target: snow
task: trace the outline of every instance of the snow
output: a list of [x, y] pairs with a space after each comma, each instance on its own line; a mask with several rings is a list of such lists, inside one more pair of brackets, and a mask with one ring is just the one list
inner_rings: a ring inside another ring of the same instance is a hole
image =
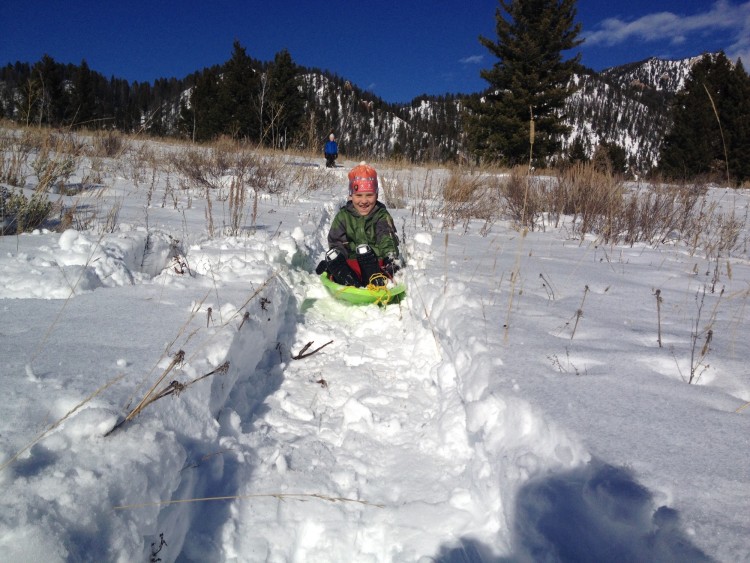
[[[116, 228], [0, 237], [0, 289], [3, 416], [0, 423], [0, 553], [5, 561], [358, 561], [749, 561], [750, 514], [749, 409], [737, 410], [750, 400], [747, 250], [714, 263], [682, 245], [601, 246], [592, 239], [573, 239], [565, 228], [523, 233], [501, 220], [488, 229], [482, 220], [444, 231], [423, 194], [447, 171], [376, 166], [385, 181], [404, 186], [406, 208], [392, 209], [409, 266], [400, 274], [408, 289], [405, 301], [382, 308], [352, 306], [331, 298], [312, 271], [325, 249], [325, 234], [345, 191], [347, 167], [329, 171], [290, 159], [284, 195], [260, 194], [256, 221], [237, 236], [207, 236], [206, 210], [196, 190], [161, 195], [178, 181], [157, 170], [152, 188], [133, 179], [125, 160], [112, 162], [96, 204], [121, 204]], [[697, 384], [688, 384], [695, 321], [713, 326], [713, 341]], [[173, 380], [189, 386], [148, 405], [130, 421], [125, 418], [155, 385], [160, 390]], [[750, 194], [713, 189], [708, 195], [744, 210]], [[296, 181], [301, 165], [330, 180], [312, 191]], [[661, 293], [662, 347], [657, 344], [656, 289]], [[314, 354], [293, 360], [309, 342]]]

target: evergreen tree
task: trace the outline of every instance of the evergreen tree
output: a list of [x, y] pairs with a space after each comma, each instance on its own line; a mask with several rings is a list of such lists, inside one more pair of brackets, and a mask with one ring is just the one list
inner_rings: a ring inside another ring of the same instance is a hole
[[568, 162], [572, 164], [579, 163], [588, 163], [590, 159], [587, 153], [586, 146], [583, 139], [579, 136], [576, 136], [568, 149]]
[[536, 163], [544, 164], [561, 149], [561, 137], [568, 131], [562, 122], [562, 111], [565, 100], [572, 91], [570, 80], [578, 65], [580, 54], [564, 62], [561, 54], [581, 44], [577, 37], [580, 31], [580, 24], [575, 24], [576, 0], [499, 0], [500, 6], [496, 13], [497, 42], [480, 35], [480, 41], [498, 60], [490, 70], [481, 70], [480, 75], [491, 84], [487, 94], [470, 105], [471, 114], [468, 133], [470, 145], [475, 154], [489, 160], [498, 160], [510, 165], [528, 162], [530, 155], [530, 120], [534, 120], [533, 156]]
[[196, 77], [196, 82], [191, 93], [189, 106], [184, 106], [181, 116], [183, 130], [194, 140], [200, 141], [212, 139], [221, 134], [226, 123], [226, 117], [223, 113], [217, 101], [219, 97], [219, 68], [206, 69]]
[[72, 103], [74, 125], [92, 126], [92, 120], [97, 118], [95, 88], [95, 78], [86, 61], [83, 59], [74, 77], [71, 103]]
[[27, 63], [16, 62], [15, 65], [8, 64], [0, 70], [0, 117], [5, 117], [9, 119], [16, 119], [18, 116], [17, 94], [20, 92], [22, 84], [27, 81], [30, 74], [30, 65]]
[[682, 91], [677, 94], [672, 109], [673, 124], [663, 143], [660, 157], [659, 170], [670, 178], [688, 179], [705, 175], [718, 179], [728, 179], [733, 183], [739, 183], [750, 177], [750, 169], [747, 164], [750, 153], [750, 80], [741, 64], [733, 65], [722, 52], [715, 56], [706, 55], [694, 65]]
[[728, 145], [728, 164], [730, 179], [738, 184], [750, 180], [750, 76], [745, 72], [743, 64], [738, 60], [734, 70], [733, 78], [727, 86], [727, 103], [725, 109], [725, 117], [732, 125], [731, 129], [724, 134], [729, 136]]
[[275, 55], [274, 61], [268, 71], [269, 97], [269, 111], [268, 116], [272, 142], [275, 146], [286, 146], [289, 139], [296, 138], [300, 132], [300, 128], [303, 122], [305, 101], [300, 89], [297, 67], [294, 63], [289, 52], [285, 49]]
[[[70, 96], [65, 87], [65, 68], [46, 53], [39, 62], [33, 65], [29, 78], [30, 82], [27, 87], [38, 88], [41, 96], [39, 103], [39, 111], [37, 122], [58, 125], [62, 123], [71, 117], [70, 104]], [[28, 97], [22, 102], [28, 106], [29, 99]]]
[[235, 40], [233, 44], [233, 51], [231, 59], [225, 63], [219, 83], [217, 105], [214, 111], [216, 119], [223, 124], [222, 132], [230, 135], [234, 138], [242, 138], [258, 141], [261, 135], [260, 122], [256, 101], [260, 85], [260, 81], [257, 69], [253, 62], [239, 42]]
[[626, 174], [628, 167], [627, 154], [626, 150], [615, 143], [601, 142], [596, 148], [592, 157], [594, 168], [603, 173], [621, 175]]

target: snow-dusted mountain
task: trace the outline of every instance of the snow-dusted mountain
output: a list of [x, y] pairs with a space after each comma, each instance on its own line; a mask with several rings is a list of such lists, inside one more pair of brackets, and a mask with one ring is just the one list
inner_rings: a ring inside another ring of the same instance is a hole
[[[357, 159], [393, 158], [416, 162], [460, 162], [466, 160], [465, 103], [468, 95], [420, 96], [408, 104], [390, 104], [343, 78], [321, 70], [298, 67], [299, 86], [305, 100], [305, 126], [283, 143], [294, 143], [297, 148], [319, 151], [330, 132], [335, 131], [343, 156]], [[672, 61], [654, 58], [607, 69], [599, 73], [584, 70], [573, 78], [579, 89], [568, 99], [563, 116], [572, 131], [562, 147], [581, 146], [590, 157], [603, 142], [624, 149], [632, 173], [643, 173], [656, 165], [662, 140], [669, 127], [669, 110], [671, 99], [683, 87], [691, 69], [700, 57]], [[200, 73], [181, 79], [159, 80], [152, 84], [129, 84], [123, 80], [110, 80], [88, 69], [88, 73], [96, 79], [95, 106], [89, 113], [124, 131], [146, 131], [152, 135], [185, 136], [186, 126], [181, 122], [181, 109], [189, 105], [187, 97]], [[31, 65], [19, 64], [0, 68], [0, 117], [21, 122], [28, 121], [30, 114], [53, 125], [64, 123], [78, 112], [67, 95], [54, 100], [55, 89], [50, 86], [50, 102], [45, 106], [22, 104], [24, 88], [30, 82]], [[50, 59], [44, 62], [51, 77], [58, 75], [63, 82], [82, 73], [77, 67], [61, 65]], [[267, 71], [263, 63], [254, 60], [258, 73]]]
[[651, 89], [672, 94], [682, 89], [693, 65], [699, 61], [703, 55], [679, 60], [666, 60], [653, 57], [642, 61], [605, 69], [601, 74], [604, 79], [619, 85], [624, 88], [631, 87], [645, 90]]
[[598, 144], [605, 142], [616, 145], [626, 150], [630, 168], [635, 173], [644, 172], [654, 167], [657, 163], [662, 140], [669, 127], [669, 110], [671, 101], [675, 94], [683, 88], [693, 66], [700, 60], [701, 56], [677, 60], [664, 60], [653, 57], [646, 60], [606, 69], [600, 73], [591, 73], [579, 75], [574, 78], [579, 89], [569, 98], [565, 109], [566, 119], [571, 128], [571, 135], [563, 142], [565, 148], [569, 147], [576, 138], [581, 139], [590, 157]]
[[[674, 94], [683, 88], [692, 67], [701, 57], [673, 61], [654, 58], [607, 69], [599, 73], [588, 71], [573, 77], [578, 90], [569, 98], [564, 111], [566, 122], [571, 126], [571, 133], [562, 143], [566, 150], [578, 139], [590, 157], [601, 143], [615, 144], [626, 151], [630, 170], [635, 173], [644, 173], [656, 165], [662, 140], [669, 126], [669, 107]], [[429, 160], [445, 161], [458, 160], [466, 153], [463, 131], [464, 96], [421, 96], [407, 105], [398, 106], [385, 103], [345, 81], [332, 79], [318, 73], [307, 73], [304, 80], [309, 107], [320, 113], [321, 121], [337, 124], [344, 146], [369, 156], [402, 156], [412, 161]]]
[[461, 150], [462, 111], [463, 103], [461, 97], [421, 97], [414, 100], [408, 105], [389, 104], [345, 80], [323, 73], [311, 71], [301, 75], [308, 113], [314, 114], [316, 127], [323, 127], [318, 134], [318, 138], [326, 138], [329, 128], [337, 133], [341, 152], [350, 156], [403, 158], [415, 162], [428, 160], [437, 161], [451, 161]]
[[630, 169], [641, 171], [653, 167], [657, 161], [660, 142], [667, 125], [665, 105], [656, 106], [647, 104], [627, 90], [608, 83], [596, 75], [575, 75], [574, 81], [578, 89], [568, 98], [565, 109], [566, 120], [571, 128], [571, 133], [563, 142], [564, 149], [568, 150], [575, 141], [581, 142], [587, 154], [591, 157], [599, 144], [607, 142], [618, 146], [626, 150]]

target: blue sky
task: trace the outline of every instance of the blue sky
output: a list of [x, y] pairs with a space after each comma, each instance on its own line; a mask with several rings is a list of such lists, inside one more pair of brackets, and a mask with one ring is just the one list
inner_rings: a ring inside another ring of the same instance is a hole
[[[390, 102], [406, 102], [421, 94], [466, 93], [480, 91], [487, 85], [479, 76], [480, 69], [492, 67], [493, 58], [477, 39], [480, 34], [495, 40], [494, 18], [498, 0], [369, 0], [286, 1], [280, 0], [150, 0], [112, 1], [56, 0], [3, 0], [0, 9], [0, 64], [37, 61], [46, 53], [59, 62], [79, 64], [84, 58], [92, 70], [131, 81], [150, 82], [161, 77], [183, 77], [189, 73], [228, 60], [236, 38], [256, 60], [273, 60], [274, 54], [286, 47], [297, 64], [329, 70]], [[583, 28], [582, 63], [597, 70], [650, 57], [680, 58], [723, 49], [733, 59], [741, 55], [746, 69], [750, 69], [750, 0], [578, 0], [578, 20]]]

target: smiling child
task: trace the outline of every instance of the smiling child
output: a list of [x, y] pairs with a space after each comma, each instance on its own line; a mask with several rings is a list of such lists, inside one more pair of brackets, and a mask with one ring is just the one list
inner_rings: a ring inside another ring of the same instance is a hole
[[[399, 242], [393, 220], [385, 205], [378, 200], [378, 177], [375, 169], [363, 162], [353, 168], [348, 174], [349, 184], [349, 199], [334, 217], [328, 236], [329, 251], [326, 256], [325, 268], [333, 277], [336, 282], [345, 285], [384, 285], [386, 275], [389, 279], [398, 268], [396, 262], [399, 258]], [[361, 271], [361, 276], [357, 276], [357, 270]]]

